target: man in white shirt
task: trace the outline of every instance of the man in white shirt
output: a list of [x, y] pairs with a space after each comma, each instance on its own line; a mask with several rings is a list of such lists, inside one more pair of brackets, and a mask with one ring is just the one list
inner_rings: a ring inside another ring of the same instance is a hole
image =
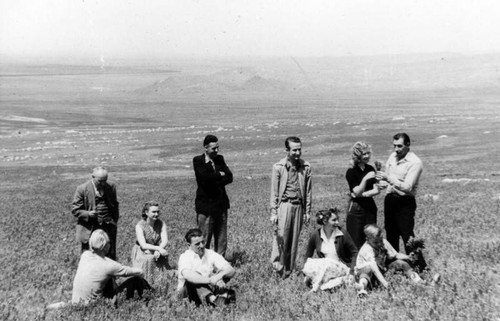
[[190, 301], [194, 301], [198, 305], [205, 303], [212, 305], [221, 305], [231, 303], [234, 299], [234, 291], [226, 288], [226, 284], [236, 273], [235, 269], [225, 260], [223, 256], [212, 250], [205, 248], [205, 242], [202, 231], [198, 228], [189, 230], [186, 234], [185, 238], [189, 245], [189, 249], [184, 252], [179, 258], [178, 269], [178, 291], [180, 299], [188, 297]]
[[408, 255], [407, 241], [414, 235], [414, 218], [417, 205], [416, 204], [415, 197], [417, 192], [419, 179], [423, 169], [422, 161], [412, 152], [410, 152], [410, 137], [405, 133], [399, 133], [393, 136], [393, 144], [394, 152], [390, 155], [386, 165], [386, 172], [378, 171], [376, 175], [376, 179], [388, 185], [384, 205], [385, 226], [387, 239], [396, 251], [399, 251], [399, 239], [401, 237], [405, 245], [405, 249]]

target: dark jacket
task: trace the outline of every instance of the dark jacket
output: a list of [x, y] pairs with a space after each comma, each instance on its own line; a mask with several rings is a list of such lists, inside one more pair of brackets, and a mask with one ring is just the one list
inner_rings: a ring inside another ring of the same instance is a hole
[[[196, 193], [195, 205], [196, 213], [207, 215], [217, 215], [230, 208], [229, 198], [228, 197], [224, 186], [233, 182], [233, 175], [227, 166], [222, 155], [217, 155], [213, 161], [215, 166], [215, 170], [211, 163], [205, 163], [205, 154], [202, 154], [193, 158], [193, 166], [198, 187]], [[224, 177], [219, 173], [224, 172]]]
[[[97, 225], [98, 225], [97, 218], [89, 218], [89, 211], [95, 210], [95, 189], [91, 180], [78, 186], [74, 195], [72, 205], [72, 214], [77, 218], [76, 235], [77, 240], [83, 243], [88, 242], [90, 235]], [[107, 204], [112, 218], [115, 224], [116, 224], [119, 218], [119, 205], [116, 194], [116, 188], [114, 184], [108, 181], [104, 186], [104, 192], [105, 200]]]
[[[347, 231], [342, 228], [341, 230], [343, 234], [336, 237], [335, 241], [336, 250], [339, 257], [341, 261], [351, 268], [351, 272], [356, 264], [356, 259], [358, 252], [358, 250]], [[321, 248], [322, 241], [320, 232], [321, 228], [312, 233], [309, 239], [305, 255], [305, 259], [313, 257], [314, 251], [316, 251], [318, 257], [323, 259], [324, 255], [320, 252]]]

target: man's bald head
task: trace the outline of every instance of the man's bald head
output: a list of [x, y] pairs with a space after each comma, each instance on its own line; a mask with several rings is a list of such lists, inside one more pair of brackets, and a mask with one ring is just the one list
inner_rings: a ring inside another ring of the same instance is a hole
[[92, 173], [92, 177], [96, 186], [99, 185], [104, 184], [107, 180], [108, 176], [108, 172], [106, 168], [104, 167], [99, 166], [99, 167], [94, 168]]

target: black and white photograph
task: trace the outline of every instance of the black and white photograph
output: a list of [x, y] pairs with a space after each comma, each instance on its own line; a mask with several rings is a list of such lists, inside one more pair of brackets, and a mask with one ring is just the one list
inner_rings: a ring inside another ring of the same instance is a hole
[[243, 321], [292, 320], [446, 320], [500, 321], [500, 2], [491, 0], [316, 0], [184, 0], [0, 0], [0, 320], [239, 320]]

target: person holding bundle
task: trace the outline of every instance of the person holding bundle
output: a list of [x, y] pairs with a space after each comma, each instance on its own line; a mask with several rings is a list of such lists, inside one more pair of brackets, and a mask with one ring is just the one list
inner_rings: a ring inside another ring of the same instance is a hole
[[365, 236], [363, 230], [366, 224], [377, 224], [377, 207], [372, 197], [380, 193], [377, 186], [377, 182], [375, 178], [376, 174], [375, 170], [369, 163], [371, 156], [371, 147], [364, 142], [359, 141], [353, 144], [351, 158], [351, 166], [346, 173], [346, 177], [349, 187], [349, 200], [346, 219], [346, 229], [359, 250], [365, 241]]
[[385, 171], [377, 171], [376, 178], [379, 183], [387, 185], [386, 195], [384, 201], [384, 208], [385, 228], [388, 242], [399, 252], [400, 238], [402, 239], [407, 255], [411, 252], [408, 246], [408, 242], [410, 238], [415, 236], [414, 230], [415, 222], [415, 214], [417, 206], [416, 199], [419, 183], [419, 179], [423, 171], [423, 164], [419, 157], [410, 151], [410, 137], [405, 133], [398, 133], [393, 136], [393, 145], [394, 151], [388, 158]]

